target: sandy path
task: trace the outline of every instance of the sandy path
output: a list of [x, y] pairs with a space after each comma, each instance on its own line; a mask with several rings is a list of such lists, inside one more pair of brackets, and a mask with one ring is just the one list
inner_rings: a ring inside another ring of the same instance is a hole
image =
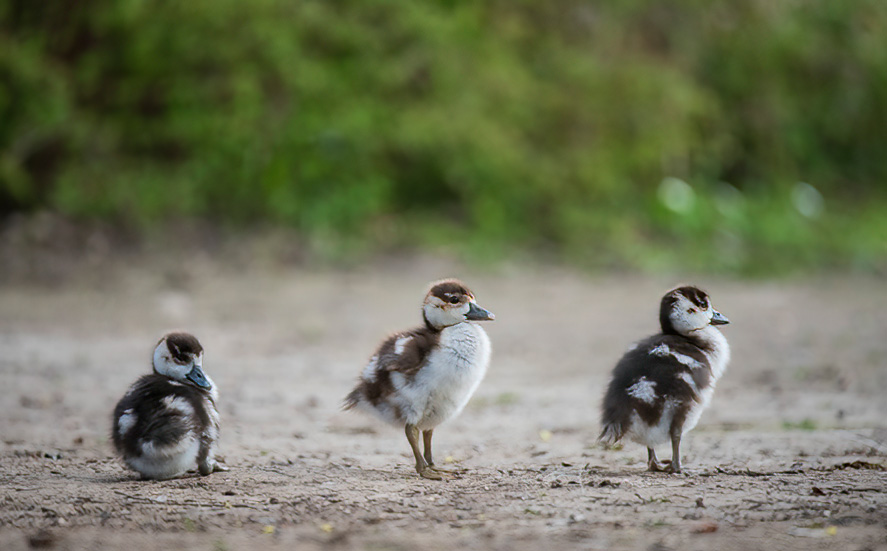
[[[610, 368], [631, 340], [655, 331], [657, 298], [674, 281], [633, 278], [587, 278], [555, 270], [502, 268], [496, 274], [457, 270], [498, 320], [488, 325], [495, 353], [488, 377], [463, 415], [436, 431], [436, 454], [467, 470], [456, 480], [440, 484], [416, 478], [403, 434], [360, 415], [336, 410], [377, 341], [389, 332], [415, 325], [426, 282], [453, 272], [437, 261], [404, 262], [359, 272], [318, 272], [290, 269], [219, 273], [218, 265], [197, 260], [184, 271], [133, 265], [95, 279], [48, 289], [20, 285], [0, 287], [0, 548], [13, 550], [41, 544], [61, 549], [153, 549], [159, 544], [192, 549], [288, 548], [399, 549], [537, 549], [548, 546], [588, 549], [887, 549], [887, 399], [887, 294], [883, 280], [841, 279], [777, 283], [700, 280], [733, 323], [724, 330], [733, 348], [733, 362], [700, 426], [684, 440], [684, 477], [643, 473], [644, 450], [634, 444], [609, 452], [596, 445], [598, 402]], [[108, 438], [110, 410], [131, 381], [147, 370], [151, 347], [161, 333], [170, 328], [187, 328], [199, 336], [207, 351], [205, 366], [221, 389], [222, 451], [231, 472], [162, 482], [140, 482], [111, 457]]]

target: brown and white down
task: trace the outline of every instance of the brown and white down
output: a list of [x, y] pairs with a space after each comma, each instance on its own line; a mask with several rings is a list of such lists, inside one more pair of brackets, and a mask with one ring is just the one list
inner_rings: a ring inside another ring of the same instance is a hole
[[[711, 399], [716, 383], [726, 369], [730, 356], [730, 348], [724, 336], [715, 326], [729, 323], [728, 319], [712, 307], [709, 296], [703, 291], [690, 285], [670, 290], [660, 302], [660, 333], [634, 344], [615, 366], [602, 406], [601, 424], [603, 428], [599, 439], [610, 445], [625, 437], [648, 447], [648, 470], [681, 473], [680, 446], [682, 435], [694, 428]], [[654, 446], [671, 441], [672, 460], [660, 462], [657, 458]]]
[[117, 405], [113, 413], [112, 438], [116, 450], [126, 465], [147, 479], [169, 479], [195, 469], [203, 475], [226, 469], [215, 461], [219, 430], [219, 417], [216, 407], [218, 393], [215, 384], [202, 370], [203, 348], [193, 335], [177, 332], [168, 334], [156, 344], [153, 356], [153, 373], [143, 376], [134, 383]]
[[[431, 441], [435, 427], [459, 414], [465, 406], [485, 375], [490, 360], [491, 350], [489, 338], [481, 326], [474, 322], [495, 319], [493, 314], [477, 305], [474, 295], [461, 281], [446, 279], [432, 284], [425, 297], [422, 308], [424, 326], [395, 334], [382, 342], [364, 369], [357, 385], [346, 398], [343, 406], [346, 410], [356, 408], [370, 413], [390, 424], [403, 427], [415, 458], [417, 471], [421, 477], [439, 480], [449, 476], [448, 472], [436, 467], [433, 460]], [[420, 452], [419, 442], [420, 431], [424, 441], [424, 454]]]

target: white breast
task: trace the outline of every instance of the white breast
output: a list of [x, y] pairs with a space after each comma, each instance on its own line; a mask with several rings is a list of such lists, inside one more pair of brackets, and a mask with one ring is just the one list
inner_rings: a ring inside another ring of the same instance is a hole
[[407, 422], [423, 429], [430, 429], [460, 413], [465, 406], [485, 375], [490, 360], [491, 348], [488, 336], [478, 324], [465, 322], [443, 329], [438, 347], [431, 352], [425, 365], [409, 383], [402, 376], [393, 380], [398, 395], [394, 402], [400, 407]]
[[730, 360], [730, 347], [725, 337], [719, 330], [712, 326], [709, 326], [698, 332], [697, 336], [705, 342], [707, 346], [706, 354], [709, 359], [713, 379], [712, 386], [723, 375]]
[[693, 429], [698, 422], [703, 412], [708, 406], [714, 393], [716, 383], [725, 372], [730, 359], [730, 349], [727, 340], [719, 330], [710, 326], [700, 333], [700, 337], [704, 339], [708, 346], [706, 353], [710, 364], [712, 377], [708, 386], [699, 392], [700, 402], [691, 407], [683, 424], [683, 432], [685, 433]]

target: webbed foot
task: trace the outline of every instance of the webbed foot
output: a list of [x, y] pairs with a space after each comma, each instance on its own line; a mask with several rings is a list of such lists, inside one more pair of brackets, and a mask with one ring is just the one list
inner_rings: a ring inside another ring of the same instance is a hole
[[429, 464], [428, 467], [432, 470], [441, 473], [449, 474], [455, 477], [462, 473], [466, 472], [467, 469], [457, 467], [455, 468], [446, 468], [440, 467], [434, 464]]
[[230, 469], [221, 463], [215, 462], [210, 463], [206, 462], [198, 465], [198, 470], [201, 476], [206, 476], [215, 472], [226, 472]]
[[456, 478], [456, 475], [452, 472], [443, 469], [439, 469], [431, 466], [425, 466], [425, 469], [416, 469], [419, 475], [424, 478], [432, 480], [450, 480]]

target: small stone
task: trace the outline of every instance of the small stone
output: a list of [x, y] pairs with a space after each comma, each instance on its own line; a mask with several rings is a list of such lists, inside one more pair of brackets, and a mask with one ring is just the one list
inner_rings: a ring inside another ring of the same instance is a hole
[[618, 487], [621, 483], [617, 481], [613, 481], [608, 479], [604, 479], [596, 483], [593, 481], [586, 483], [587, 486], [608, 487]]
[[691, 532], [696, 534], [711, 533], [718, 531], [718, 523], [713, 521], [703, 521], [696, 524], [691, 528]]
[[28, 545], [32, 548], [39, 549], [52, 547], [56, 545], [57, 539], [53, 533], [46, 529], [41, 529], [36, 533], [28, 537]]

